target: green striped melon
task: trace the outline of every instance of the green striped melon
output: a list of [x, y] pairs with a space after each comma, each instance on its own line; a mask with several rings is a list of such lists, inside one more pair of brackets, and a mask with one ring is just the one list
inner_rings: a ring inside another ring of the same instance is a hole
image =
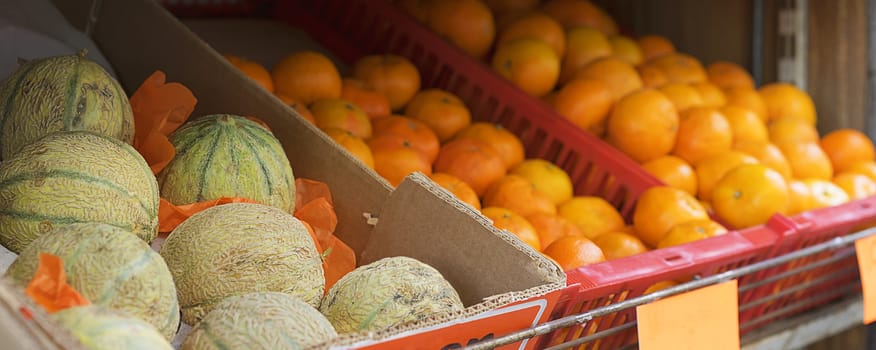
[[13, 157], [0, 163], [0, 244], [14, 252], [18, 252], [37, 237], [55, 227], [78, 222], [102, 222], [131, 231], [146, 242], [151, 242], [157, 234], [159, 201], [157, 182], [149, 167], [141, 155], [129, 145], [115, 139], [85, 131], [70, 131], [53, 133], [23, 148]]
[[261, 349], [265, 350], [282, 349], [294, 350], [312, 347], [337, 337], [337, 333], [327, 319], [314, 307], [289, 294], [274, 292], [256, 292], [227, 298], [206, 315], [192, 330], [181, 345], [180, 350]]
[[340, 334], [367, 331], [379, 331], [410, 322], [418, 321], [443, 313], [461, 311], [464, 307], [460, 298], [451, 284], [434, 268], [413, 258], [400, 256], [385, 258], [369, 264], [361, 266], [343, 276], [328, 292], [321, 303], [320, 310]]
[[63, 260], [68, 283], [93, 304], [121, 310], [154, 326], [167, 340], [171, 340], [178, 329], [180, 317], [176, 291], [170, 271], [161, 256], [148, 245], [128, 231], [101, 223], [79, 223], [58, 228], [38, 238], [25, 248], [8, 269], [7, 275], [21, 286], [27, 286], [37, 269], [40, 253], [44, 252], [58, 256]]
[[290, 212], [294, 211], [295, 197], [295, 187], [292, 169], [280, 143], [271, 132], [251, 120], [236, 115], [221, 114], [202, 117], [185, 124], [169, 137], [176, 150], [176, 156], [159, 175], [160, 192], [162, 197], [175, 204], [180, 205], [226, 197], [243, 197]]
[[118, 139], [129, 144], [133, 143], [134, 129], [133, 115], [127, 96], [119, 83], [98, 64], [86, 58], [83, 52], [77, 55], [56, 56], [25, 62], [0, 84], [0, 159], [9, 159], [23, 147], [49, 133], [65, 130], [86, 130]]
[[169, 350], [173, 349], [169, 341], [163, 338], [151, 325], [120, 311], [94, 305], [66, 308], [51, 315], [54, 320], [78, 339], [85, 349], [92, 350], [116, 350], [120, 349], [133, 350]]
[[133, 232], [149, 244], [158, 233], [158, 184], [149, 166], [143, 158], [133, 147], [118, 140], [86, 131], [61, 131], [49, 135], [23, 148], [13, 157], [0, 163], [0, 244], [14, 252], [18, 252], [37, 237], [55, 227], [80, 222], [102, 222]]
[[325, 282], [321, 258], [305, 226], [291, 214], [272, 206], [248, 203], [231, 203], [210, 208], [197, 213], [186, 220], [170, 233], [160, 250], [173, 276], [177, 289], [183, 321], [190, 325], [194, 325], [217, 304], [227, 297], [251, 292], [264, 291], [284, 292], [298, 297], [313, 306], [318, 306], [325, 287]]

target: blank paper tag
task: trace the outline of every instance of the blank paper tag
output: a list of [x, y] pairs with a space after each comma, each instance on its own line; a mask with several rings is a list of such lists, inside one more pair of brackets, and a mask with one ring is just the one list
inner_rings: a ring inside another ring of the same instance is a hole
[[863, 322], [866, 324], [872, 323], [876, 318], [876, 274], [876, 245], [876, 235], [856, 240], [855, 245], [862, 287], [863, 301]]
[[737, 280], [732, 280], [663, 299], [637, 307], [639, 349], [644, 350], [679, 350], [683, 349], [736, 350], [740, 349], [738, 314], [738, 301]]

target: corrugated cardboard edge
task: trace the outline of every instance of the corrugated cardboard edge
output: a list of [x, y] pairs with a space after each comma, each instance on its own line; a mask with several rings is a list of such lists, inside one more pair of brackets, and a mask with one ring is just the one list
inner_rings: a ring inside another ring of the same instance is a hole
[[41, 307], [36, 306], [28, 297], [23, 294], [22, 290], [14, 285], [6, 276], [0, 279], [0, 348], [7, 349], [84, 349], [80, 342], [70, 333], [53, 322]]
[[489, 311], [495, 310], [509, 304], [542, 296], [565, 287], [565, 282], [543, 285], [525, 290], [509, 292], [491, 297], [480, 303], [468, 307], [460, 311], [438, 314], [422, 320], [403, 324], [383, 331], [343, 334], [332, 340], [307, 348], [307, 350], [348, 348], [371, 344], [371, 342], [385, 340], [398, 336], [404, 336], [404, 333], [416, 334], [416, 331], [432, 328], [446, 323], [457, 322], [463, 322], [467, 319]]

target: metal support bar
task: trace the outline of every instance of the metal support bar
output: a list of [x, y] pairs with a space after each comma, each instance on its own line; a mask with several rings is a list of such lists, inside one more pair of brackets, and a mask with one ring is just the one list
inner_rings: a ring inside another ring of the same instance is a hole
[[735, 269], [703, 278], [698, 279], [641, 296], [573, 315], [546, 322], [531, 328], [511, 333], [500, 337], [470, 345], [463, 349], [484, 350], [506, 345], [552, 332], [559, 329], [585, 323], [595, 318], [653, 302], [658, 300], [704, 287], [736, 279], [742, 276], [781, 265], [791, 261], [826, 251], [840, 249], [852, 244], [857, 240], [871, 236], [876, 234], [876, 228], [871, 228], [841, 237], [837, 237], [828, 241], [773, 258]]

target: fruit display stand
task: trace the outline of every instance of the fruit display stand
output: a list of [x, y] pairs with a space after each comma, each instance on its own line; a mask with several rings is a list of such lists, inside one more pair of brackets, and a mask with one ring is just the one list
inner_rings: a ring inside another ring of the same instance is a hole
[[[335, 234], [355, 250], [360, 265], [385, 257], [402, 255], [416, 258], [436, 268], [457, 290], [466, 308], [460, 312], [385, 331], [340, 338], [326, 346], [347, 346], [353, 343], [366, 346], [374, 341], [399, 334], [412, 337], [418, 342], [465, 342], [474, 337], [481, 339], [484, 335], [465, 332], [467, 323], [499, 317], [507, 327], [524, 327], [545, 321], [565, 284], [565, 276], [557, 266], [507, 233], [498, 230], [476, 213], [462, 206], [446, 192], [418, 174], [411, 175], [396, 188], [390, 188], [386, 182], [353, 158], [279, 100], [264, 91], [243, 75], [154, 1], [103, 2], [83, 0], [79, 1], [55, 1], [55, 5], [74, 26], [87, 32], [112, 64], [123, 87], [130, 93], [157, 69], [165, 72], [169, 81], [181, 82], [199, 99], [193, 116], [215, 113], [233, 113], [258, 117], [268, 125], [283, 145], [297, 177], [319, 180], [329, 185], [338, 219]], [[449, 332], [453, 335], [435, 337]]]

